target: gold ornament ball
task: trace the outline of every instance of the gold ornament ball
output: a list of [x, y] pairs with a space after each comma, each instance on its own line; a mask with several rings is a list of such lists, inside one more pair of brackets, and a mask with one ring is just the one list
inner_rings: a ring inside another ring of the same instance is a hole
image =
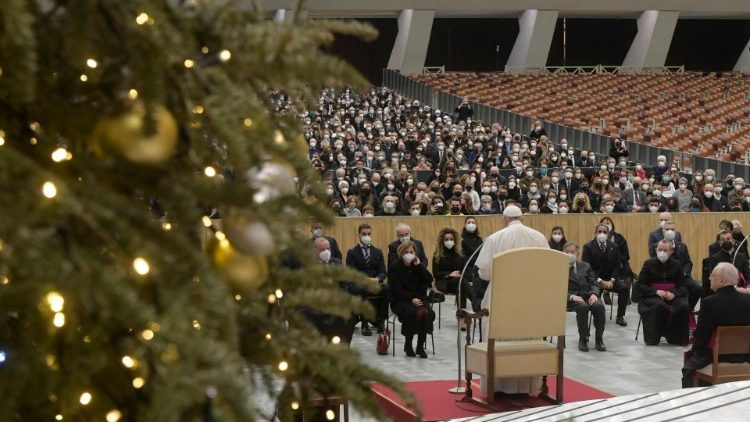
[[252, 216], [247, 213], [234, 210], [228, 210], [224, 216], [224, 222], [225, 232], [233, 247], [237, 250], [244, 254], [258, 256], [267, 255], [273, 252], [275, 243], [273, 234], [266, 224], [260, 221], [254, 220]]
[[252, 256], [243, 254], [236, 250], [227, 239], [219, 240], [214, 237], [209, 241], [208, 248], [208, 252], [212, 262], [218, 274], [226, 280], [231, 287], [238, 290], [256, 290], [262, 285], [268, 274], [268, 264], [267, 259], [263, 256]]
[[178, 126], [173, 116], [164, 106], [158, 105], [153, 107], [151, 115], [153, 122], [153, 131], [146, 131], [147, 113], [145, 106], [139, 103], [130, 111], [122, 115], [104, 118], [97, 124], [92, 141], [95, 149], [102, 154], [110, 154], [121, 157], [133, 163], [152, 166], [158, 165], [169, 159], [173, 154], [178, 142]]

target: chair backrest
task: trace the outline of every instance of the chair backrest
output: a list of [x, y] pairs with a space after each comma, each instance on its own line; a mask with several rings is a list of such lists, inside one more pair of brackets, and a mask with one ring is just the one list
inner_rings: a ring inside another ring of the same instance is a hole
[[492, 283], [488, 332], [488, 338], [505, 339], [564, 335], [566, 318], [566, 297], [569, 267], [567, 254], [549, 248], [529, 247], [502, 252], [494, 256], [492, 270]]
[[750, 354], [750, 326], [718, 326], [716, 333], [716, 339], [714, 347], [714, 354], [717, 359], [719, 355], [739, 354]]

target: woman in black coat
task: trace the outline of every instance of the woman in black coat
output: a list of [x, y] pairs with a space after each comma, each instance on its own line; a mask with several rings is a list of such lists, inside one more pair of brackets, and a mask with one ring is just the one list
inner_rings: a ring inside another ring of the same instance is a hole
[[[446, 227], [439, 232], [432, 261], [432, 265], [436, 288], [440, 291], [447, 294], [458, 294], [460, 277], [466, 262], [465, 257], [461, 255], [458, 245], [458, 233], [452, 227]], [[471, 290], [470, 281], [470, 277], [465, 277], [461, 285], [461, 293], [458, 299], [459, 307], [466, 308], [466, 299], [473, 300], [473, 294]]]
[[548, 240], [549, 248], [562, 252], [565, 244], [567, 241], [565, 237], [563, 228], [560, 226], [556, 226], [552, 228], [550, 239]]
[[[483, 241], [478, 228], [476, 218], [471, 216], [470, 216], [465, 219], [464, 228], [461, 237], [461, 250], [467, 259], [471, 257], [478, 248], [482, 245]], [[469, 263], [469, 268], [476, 260], [476, 256], [474, 256]]]
[[[416, 255], [416, 246], [411, 240], [399, 245], [397, 252], [399, 259], [391, 263], [388, 270], [388, 280], [390, 295], [390, 306], [401, 322], [401, 332], [405, 337], [404, 353], [410, 357], [418, 356], [422, 358], [428, 358], [425, 351], [426, 337], [427, 333], [432, 332], [435, 313], [429, 308], [427, 300], [427, 290], [431, 287], [432, 277]], [[416, 355], [412, 345], [415, 333], [418, 338]]]

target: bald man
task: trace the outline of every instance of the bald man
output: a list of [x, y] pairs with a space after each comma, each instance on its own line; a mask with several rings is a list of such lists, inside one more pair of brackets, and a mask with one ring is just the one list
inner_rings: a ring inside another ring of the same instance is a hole
[[[731, 263], [721, 262], [713, 270], [710, 277], [710, 287], [717, 293], [702, 299], [701, 310], [694, 336], [694, 343], [692, 347], [690, 358], [686, 361], [682, 370], [683, 375], [682, 382], [683, 388], [693, 387], [692, 381], [695, 371], [704, 367], [711, 363], [713, 358], [709, 343], [709, 339], [717, 327], [724, 326], [750, 325], [750, 295], [740, 293], [736, 287], [738, 280], [738, 271]], [[722, 355], [722, 361], [733, 362], [746, 362], [750, 359], [749, 355]]]

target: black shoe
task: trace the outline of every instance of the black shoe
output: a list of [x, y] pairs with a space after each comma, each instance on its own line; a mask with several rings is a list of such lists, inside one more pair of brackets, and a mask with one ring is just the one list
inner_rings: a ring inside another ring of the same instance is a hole
[[377, 333], [380, 334], [384, 332], [384, 324], [382, 322], [377, 324]]
[[423, 349], [418, 348], [415, 354], [421, 358], [426, 359], [428, 356], [425, 350]]
[[404, 353], [405, 353], [407, 357], [415, 357], [416, 355], [410, 343], [404, 346]]
[[588, 340], [583, 338], [579, 340], [579, 345], [578, 347], [580, 351], [584, 352], [588, 352], [589, 350], [588, 344]]
[[610, 293], [611, 292], [605, 291], [603, 295], [603, 299], [605, 304], [610, 305], [612, 304], [612, 299]]
[[603, 352], [607, 350], [606, 347], [606, 346], [603, 341], [603, 339], [596, 339], [595, 344], [595, 349], [598, 351]]
[[621, 326], [625, 327], [628, 325], [623, 316], [618, 316], [616, 319], [616, 324]]
[[362, 326], [361, 330], [361, 334], [364, 336], [372, 336], [372, 332], [367, 323], [363, 323]]

